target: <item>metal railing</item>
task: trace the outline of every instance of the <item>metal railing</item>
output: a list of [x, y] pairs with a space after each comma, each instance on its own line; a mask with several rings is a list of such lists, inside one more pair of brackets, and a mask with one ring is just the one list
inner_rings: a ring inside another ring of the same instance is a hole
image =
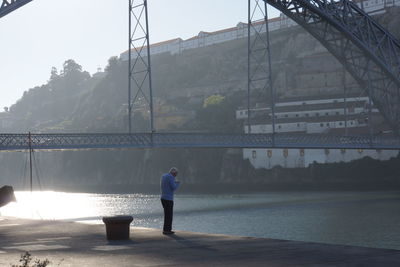
[[0, 151], [25, 150], [29, 149], [42, 150], [85, 149], [111, 149], [134, 148], [194, 148], [198, 147], [209, 148], [303, 148], [316, 149], [320, 148], [355, 149], [373, 149], [396, 150], [400, 149], [400, 138], [393, 135], [359, 135], [355, 136], [347, 135], [303, 134], [234, 134], [180, 133], [137, 133], [133, 134], [125, 133], [108, 133], [104, 134], [0, 134]]

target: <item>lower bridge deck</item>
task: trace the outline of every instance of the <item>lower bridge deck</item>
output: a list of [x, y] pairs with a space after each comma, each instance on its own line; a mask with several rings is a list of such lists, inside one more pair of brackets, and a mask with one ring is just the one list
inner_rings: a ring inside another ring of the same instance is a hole
[[0, 134], [0, 151], [7, 151], [32, 149], [39, 150], [78, 149], [110, 149], [133, 148], [235, 148], [293, 148], [316, 149], [324, 148], [339, 149], [373, 149], [396, 150], [400, 149], [400, 137], [393, 135], [359, 135], [355, 136], [347, 135], [309, 134], [240, 134], [190, 133], [87, 133], [30, 134]]

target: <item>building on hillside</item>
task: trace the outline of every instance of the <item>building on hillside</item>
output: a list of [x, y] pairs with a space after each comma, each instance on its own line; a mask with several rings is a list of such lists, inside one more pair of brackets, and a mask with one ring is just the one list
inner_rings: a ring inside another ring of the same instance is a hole
[[92, 75], [93, 78], [103, 79], [102, 78], [106, 77], [106, 75], [107, 75], [105, 71], [104, 72], [101, 68], [97, 68], [97, 72]]
[[[179, 38], [174, 39], [152, 44], [150, 46], [150, 51], [151, 55], [166, 53], [173, 54], [179, 54], [188, 49], [193, 49], [230, 41], [240, 39], [247, 37], [248, 31], [246, 23], [239, 22], [235, 27], [220, 30], [213, 32], [207, 32], [201, 31], [198, 35], [186, 40]], [[356, 0], [355, 3], [366, 12], [373, 15], [377, 14], [381, 14], [385, 12], [387, 8], [395, 6], [400, 6], [400, 0]], [[275, 31], [298, 25], [293, 21], [283, 14], [278, 17], [274, 18], [268, 20], [268, 25], [270, 32]], [[255, 24], [255, 27], [259, 27], [261, 33], [266, 31], [265, 23], [262, 21]], [[120, 54], [120, 59], [126, 62], [129, 58], [128, 50]], [[147, 55], [147, 50], [144, 46], [143, 49], [137, 47], [143, 57]], [[252, 28], [250, 32], [250, 36], [255, 35], [255, 30]], [[137, 53], [132, 51], [131, 57], [136, 57]]]
[[[370, 105], [369, 98], [365, 96], [359, 97], [352, 96], [346, 99], [338, 97], [314, 99], [293, 99], [289, 101], [276, 103], [275, 110], [275, 129], [276, 133], [330, 134], [335, 133], [366, 134], [372, 131], [376, 134], [383, 134], [390, 131], [389, 126], [385, 124], [384, 120], [377, 109]], [[272, 168], [275, 166], [281, 166], [287, 168], [302, 168], [307, 167], [314, 162], [322, 163], [347, 162], [365, 157], [369, 157], [381, 160], [387, 160], [398, 155], [398, 151], [366, 150], [326, 149], [243, 149], [243, 158], [248, 159], [255, 168]], [[261, 107], [250, 109], [250, 133], [272, 133], [272, 120], [270, 107], [265, 105]], [[236, 119], [245, 121], [244, 131], [248, 134], [249, 128], [247, 122], [248, 109], [241, 108], [236, 111]], [[370, 127], [368, 122], [369, 114], [371, 114], [372, 126]]]

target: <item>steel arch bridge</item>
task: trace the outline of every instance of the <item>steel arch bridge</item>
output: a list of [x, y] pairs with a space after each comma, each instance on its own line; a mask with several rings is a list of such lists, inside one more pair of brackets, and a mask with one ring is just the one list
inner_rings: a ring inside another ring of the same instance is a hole
[[348, 0], [263, 0], [279, 10], [304, 28], [332, 53], [353, 77], [372, 99], [374, 103], [390, 125], [398, 133], [400, 129], [400, 42], [354, 3]]
[[0, 18], [19, 8], [28, 3], [32, 1], [33, 0], [2, 0], [2, 3], [0, 7]]
[[[346, 69], [367, 92], [371, 97], [383, 115], [397, 133], [400, 127], [400, 44], [393, 36], [353, 3], [348, 0], [260, 0], [270, 4], [302, 26], [318, 40], [344, 65]], [[347, 136], [315, 134], [213, 134], [191, 133], [143, 133], [141, 134], [0, 134], [0, 151], [34, 149], [54, 150], [52, 149], [131, 148], [177, 147], [207, 147], [266, 148], [325, 148], [400, 149], [400, 140], [398, 135], [394, 136]], [[6, 15], [33, 0], [3, 0], [0, 9], [0, 17]]]

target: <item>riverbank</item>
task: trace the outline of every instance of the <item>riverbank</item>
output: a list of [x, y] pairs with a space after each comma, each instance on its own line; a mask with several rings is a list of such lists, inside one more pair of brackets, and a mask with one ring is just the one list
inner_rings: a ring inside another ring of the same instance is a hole
[[[33, 190], [51, 190], [69, 192], [128, 193], [159, 193], [159, 183], [161, 175], [169, 170], [170, 166], [177, 166], [180, 170], [179, 178], [182, 182], [181, 193], [249, 193], [271, 191], [338, 191], [393, 190], [400, 190], [400, 167], [400, 156], [384, 161], [380, 161], [369, 158], [365, 158], [346, 163], [342, 162], [337, 163], [321, 164], [315, 163], [306, 168], [289, 168], [275, 167], [271, 169], [256, 169], [247, 161], [243, 159], [240, 150], [226, 158], [224, 162], [216, 159], [223, 157], [224, 151], [220, 150], [205, 150], [200, 149], [193, 151], [183, 149], [179, 150], [156, 150], [152, 152], [138, 151], [108, 151], [100, 155], [99, 151], [59, 152], [38, 153], [39, 162], [39, 177], [33, 176]], [[13, 186], [15, 190], [26, 190], [29, 185], [29, 179], [20, 168], [23, 161], [23, 153], [16, 154], [0, 154], [3, 168], [0, 168], [4, 183]], [[158, 155], [155, 160], [148, 162], [142, 162], [151, 155], [144, 157], [143, 153]], [[131, 169], [123, 168], [122, 159], [136, 165], [129, 165]], [[79, 160], [70, 162], [67, 158]], [[85, 161], [85, 166], [79, 165]]]
[[260, 238], [252, 238], [222, 235], [214, 235], [181, 231], [177, 231], [176, 235], [168, 236], [162, 235], [160, 229], [141, 228], [131, 227], [131, 238], [127, 241], [118, 241], [108, 242], [105, 237], [105, 225], [94, 225], [57, 221], [46, 221], [26, 220], [2, 217], [0, 221], [1, 236], [0, 243], [0, 266], [8, 266], [12, 264], [17, 264], [22, 253], [29, 251], [33, 257], [42, 260], [47, 259], [51, 262], [51, 266], [193, 266], [306, 266], [314, 265], [345, 266], [395, 266], [400, 264], [400, 250], [381, 249], [302, 242]]
[[[208, 194], [255, 193], [266, 192], [319, 191], [323, 192], [332, 191], [387, 191], [400, 190], [400, 167], [400, 156], [386, 161], [380, 161], [369, 158], [365, 158], [346, 163], [342, 162], [337, 163], [321, 164], [315, 163], [306, 168], [287, 168], [277, 167], [270, 169], [255, 169], [247, 162], [237, 158], [238, 164], [229, 168], [211, 165], [204, 169], [204, 174], [188, 171], [189, 165], [183, 165], [181, 173], [178, 177], [182, 182], [181, 193], [196, 194], [194, 193]], [[159, 194], [159, 178], [168, 168], [157, 169], [153, 164], [147, 165], [150, 169], [143, 174], [125, 173], [132, 178], [125, 177], [111, 172], [106, 175], [96, 167], [92, 169], [97, 175], [81, 176], [86, 172], [73, 173], [74, 168], [67, 170], [62, 174], [44, 175], [40, 178], [42, 191], [50, 190], [69, 192], [114, 193], [136, 193]], [[17, 179], [9, 183], [16, 190], [26, 190], [26, 183], [19, 184]], [[33, 188], [38, 189], [36, 183]]]

